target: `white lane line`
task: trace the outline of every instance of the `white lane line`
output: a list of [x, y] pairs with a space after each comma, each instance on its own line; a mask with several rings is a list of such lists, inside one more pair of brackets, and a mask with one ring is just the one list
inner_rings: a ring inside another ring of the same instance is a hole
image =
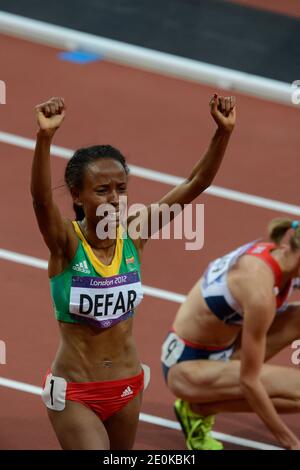
[[111, 61], [143, 69], [200, 83], [204, 83], [222, 88], [235, 90], [261, 98], [292, 105], [291, 98], [292, 91], [291, 84], [210, 64], [121, 42], [36, 20], [0, 11], [0, 31], [7, 34], [66, 49], [79, 49], [96, 53]]
[[[295, 205], [246, 193], [212, 185], [205, 192], [205, 194], [225, 199], [279, 212], [293, 215], [300, 216], [300, 206]], [[130, 165], [131, 174], [134, 176], [170, 185], [176, 185], [181, 184], [184, 180], [184, 178], [157, 171], [134, 165]], [[30, 150], [35, 149], [35, 141], [33, 140], [9, 133], [4, 132], [0, 132], [0, 142]], [[68, 159], [73, 155], [74, 151], [60, 146], [53, 145], [51, 148], [51, 154], [54, 156]]]
[[0, 249], [0, 259], [1, 259], [14, 262], [20, 264], [38, 268], [46, 270], [48, 266], [48, 261], [44, 260], [30, 256], [15, 252], [3, 249]]
[[40, 387], [25, 383], [17, 381], [3, 377], [0, 377], [0, 386], [1, 386], [28, 393], [36, 395], [41, 395], [42, 391], [42, 388]]
[[[241, 446], [254, 448], [258, 450], [282, 450], [282, 448], [275, 446], [235, 436], [222, 433], [221, 432], [213, 431], [212, 433], [213, 437], [222, 441]], [[179, 423], [171, 420], [146, 414], [141, 412], [140, 416], [143, 418], [141, 421], [176, 430], [181, 430]]]
[[[234, 444], [259, 450], [282, 450], [278, 447], [277, 447], [263, 443], [217, 432], [213, 432], [212, 436], [225, 442]], [[5, 378], [6, 377], [0, 377], [0, 386], [40, 396], [42, 392], [42, 388], [29, 384]], [[140, 416], [140, 420], [147, 423], [152, 424], [171, 429], [180, 430], [180, 426], [177, 422], [167, 419], [152, 415], [141, 413]]]
[[[0, 259], [13, 262], [20, 264], [29, 266], [45, 270], [47, 270], [48, 262], [45, 260], [37, 258], [19, 253], [3, 249], [0, 249]], [[164, 290], [157, 288], [149, 286], [143, 285], [143, 289], [145, 294], [153, 297], [166, 300], [171, 301], [178, 303], [182, 303], [185, 299], [184, 295], [169, 291]]]

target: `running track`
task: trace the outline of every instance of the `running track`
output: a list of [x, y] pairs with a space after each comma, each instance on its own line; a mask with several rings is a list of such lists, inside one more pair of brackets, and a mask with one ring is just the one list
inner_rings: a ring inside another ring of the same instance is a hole
[[[3, 36], [0, 44], [1, 78], [7, 85], [7, 104], [0, 107], [0, 131], [31, 139], [35, 136], [34, 105], [51, 96], [62, 95], [69, 108], [63, 128], [56, 135], [55, 144], [66, 149], [97, 143], [110, 143], [122, 149], [131, 164], [177, 176], [186, 176], [207, 145], [214, 129], [208, 110], [208, 98], [214, 89], [121, 66], [102, 61], [83, 66], [57, 60], [58, 50]], [[219, 186], [292, 204], [298, 205], [298, 185], [299, 109], [243, 96], [238, 96], [238, 123], [223, 165], [214, 183]], [[44, 373], [50, 364], [58, 343], [58, 330], [52, 313], [46, 272], [41, 268], [13, 261], [1, 260], [2, 313], [0, 319], [0, 338], [7, 344], [7, 365], [0, 365], [0, 377], [40, 387]], [[205, 204], [205, 249], [199, 252], [184, 251], [184, 241], [152, 241], [146, 249], [144, 259], [143, 280], [146, 285], [184, 295], [195, 281], [209, 260], [238, 244], [264, 235], [266, 223], [280, 212], [204, 194], [198, 201]], [[173, 398], [164, 384], [159, 363], [160, 347], [178, 307], [177, 302], [146, 295], [136, 318], [135, 333], [142, 361], [150, 365], [152, 370], [152, 383], [144, 398], [143, 413], [173, 421], [160, 423], [163, 427], [141, 421], [136, 442], [136, 449], [184, 449], [184, 440], [178, 430], [169, 428], [175, 423], [172, 408]], [[11, 252], [46, 260], [47, 254], [33, 216], [29, 190], [29, 181], [32, 152], [18, 144], [0, 142], [1, 160], [1, 227], [0, 240], [1, 256], [11, 256]], [[56, 439], [48, 423], [44, 407], [36, 394], [14, 389], [10, 387], [0, 386], [1, 449], [58, 449]], [[269, 444], [276, 444], [259, 420], [249, 414], [236, 415], [230, 414], [218, 417], [216, 431], [230, 435]], [[131, 201], [147, 203], [158, 199], [172, 186], [140, 177], [131, 176]], [[53, 187], [63, 185], [64, 159], [53, 156]], [[72, 216], [70, 200], [65, 188], [55, 190], [57, 201], [66, 215]], [[285, 350], [273, 362], [290, 366], [291, 350]], [[299, 436], [300, 426], [298, 416], [287, 416], [286, 421]], [[226, 449], [238, 448], [236, 444], [226, 443]], [[39, 393], [34, 387], [31, 392]]]

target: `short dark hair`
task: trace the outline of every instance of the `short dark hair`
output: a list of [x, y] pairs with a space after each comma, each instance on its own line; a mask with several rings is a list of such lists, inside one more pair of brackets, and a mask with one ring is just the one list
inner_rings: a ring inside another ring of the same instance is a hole
[[[127, 176], [129, 173], [129, 168], [123, 155], [119, 150], [109, 145], [97, 145], [89, 147], [77, 149], [69, 161], [66, 167], [64, 176], [65, 182], [69, 189], [76, 188], [80, 189], [82, 186], [83, 178], [86, 167], [91, 163], [103, 158], [110, 158], [120, 162]], [[85, 216], [84, 212], [81, 206], [77, 206], [74, 202], [73, 206], [76, 216], [76, 220], [82, 220]]]

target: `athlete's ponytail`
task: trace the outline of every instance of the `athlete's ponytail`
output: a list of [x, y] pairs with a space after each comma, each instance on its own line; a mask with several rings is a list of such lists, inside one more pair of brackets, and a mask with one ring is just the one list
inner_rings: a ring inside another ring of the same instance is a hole
[[279, 245], [286, 234], [287, 234], [288, 230], [292, 229], [293, 231], [289, 240], [290, 245], [292, 250], [300, 250], [300, 222], [289, 218], [276, 218], [271, 221], [268, 227], [269, 237], [271, 241], [278, 245]]

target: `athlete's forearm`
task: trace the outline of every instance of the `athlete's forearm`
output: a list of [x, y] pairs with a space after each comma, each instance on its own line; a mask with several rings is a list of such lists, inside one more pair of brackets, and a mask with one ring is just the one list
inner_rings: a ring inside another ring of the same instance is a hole
[[272, 402], [260, 380], [258, 380], [254, 383], [250, 384], [242, 384], [242, 388], [244, 396], [254, 411], [261, 419], [278, 440], [285, 448], [290, 449], [300, 443], [292, 431], [287, 427], [278, 414]]
[[194, 168], [188, 180], [192, 190], [196, 193], [195, 197], [209, 187], [213, 180], [221, 164], [232, 132], [218, 127], [212, 139], [208, 149], [204, 155]]
[[32, 166], [31, 181], [31, 193], [35, 204], [46, 204], [52, 200], [51, 179], [50, 154], [50, 149], [52, 138], [52, 136], [44, 133], [39, 130], [37, 134], [36, 144]]

